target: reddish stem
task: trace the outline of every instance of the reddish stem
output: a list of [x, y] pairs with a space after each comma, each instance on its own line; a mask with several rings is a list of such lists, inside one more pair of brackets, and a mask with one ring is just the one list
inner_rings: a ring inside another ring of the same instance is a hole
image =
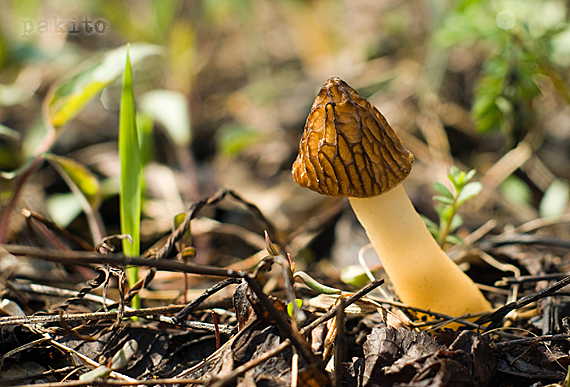
[[213, 311], [212, 310], [213, 325], [214, 323], [215, 331], [216, 343], [216, 347], [217, 351], [220, 347], [221, 345], [220, 335], [217, 317], [215, 312]]

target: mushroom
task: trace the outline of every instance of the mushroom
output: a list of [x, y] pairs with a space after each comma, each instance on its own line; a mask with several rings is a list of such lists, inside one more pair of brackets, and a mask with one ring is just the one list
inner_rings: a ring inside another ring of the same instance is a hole
[[353, 210], [366, 232], [383, 265], [384, 269], [401, 301], [408, 305], [454, 316], [491, 310], [491, 306], [474, 283], [441, 249], [414, 208], [401, 183], [410, 173], [414, 157], [404, 146], [382, 114], [364, 98], [339, 78], [330, 78], [321, 89], [308, 116], [299, 148], [299, 154], [293, 165], [292, 176], [298, 184], [321, 194], [338, 197], [348, 197]]

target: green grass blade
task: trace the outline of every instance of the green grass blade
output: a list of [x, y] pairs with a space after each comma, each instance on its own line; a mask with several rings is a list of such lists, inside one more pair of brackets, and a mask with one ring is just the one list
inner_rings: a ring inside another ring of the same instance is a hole
[[[120, 108], [119, 135], [119, 153], [121, 174], [120, 205], [121, 229], [123, 234], [131, 235], [133, 243], [123, 239], [123, 249], [126, 256], [137, 257], [140, 252], [140, 227], [141, 205], [141, 169], [135, 107], [129, 51], [127, 49], [126, 66], [123, 79], [123, 87]], [[137, 267], [129, 267], [127, 273], [129, 283], [132, 287], [138, 280], [138, 272]], [[133, 301], [133, 307], [137, 308], [141, 305], [137, 296]]]

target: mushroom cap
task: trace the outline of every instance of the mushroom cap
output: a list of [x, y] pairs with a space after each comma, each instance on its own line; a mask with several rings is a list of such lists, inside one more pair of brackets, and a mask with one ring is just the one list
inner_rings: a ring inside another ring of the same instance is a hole
[[332, 77], [325, 83], [316, 98], [306, 122], [304, 131], [299, 147], [299, 154], [292, 167], [292, 174], [295, 181], [300, 185], [322, 194], [341, 197], [355, 197], [362, 198], [376, 196], [388, 191], [398, 185], [409, 175], [414, 159], [413, 154], [404, 147], [400, 139], [379, 111], [340, 78]]

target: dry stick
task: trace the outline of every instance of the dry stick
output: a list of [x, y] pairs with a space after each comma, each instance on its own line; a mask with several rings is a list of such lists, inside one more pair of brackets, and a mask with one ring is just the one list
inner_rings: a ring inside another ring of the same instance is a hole
[[300, 353], [308, 363], [317, 365], [318, 368], [322, 368], [322, 362], [319, 358], [315, 356], [307, 342], [303, 339], [297, 330], [293, 328], [289, 321], [287, 321], [269, 298], [263, 292], [261, 286], [257, 280], [248, 276], [245, 279], [250, 287], [255, 293], [262, 304], [274, 319], [279, 330], [289, 339], [290, 339]]
[[22, 214], [26, 219], [27, 221], [34, 220], [36, 221], [61, 238], [71, 241], [81, 248], [82, 250], [89, 251], [93, 251], [93, 246], [81, 238], [64, 229], [62, 229], [53, 222], [42, 215], [28, 209], [22, 209]]
[[523, 338], [515, 339], [507, 341], [495, 343], [492, 345], [498, 348], [506, 347], [512, 345], [523, 345], [532, 344], [545, 341], [549, 341], [562, 340], [566, 341], [570, 338], [570, 334], [564, 333], [566, 334], [555, 334]]
[[173, 317], [173, 321], [178, 322], [186, 319], [191, 312], [202, 302], [207, 298], [222, 289], [232, 284], [236, 284], [240, 283], [240, 279], [236, 278], [228, 278], [216, 284], [210, 288], [205, 291], [199, 296], [186, 305], [183, 309], [174, 316]]
[[551, 295], [558, 290], [570, 284], [570, 276], [568, 276], [563, 279], [550, 286], [547, 287], [536, 293], [523, 297], [518, 300], [505, 305], [489, 315], [482, 317], [475, 321], [476, 324], [484, 324], [490, 322], [492, 322], [486, 330], [493, 329], [495, 324], [496, 324], [501, 320], [511, 311], [525, 306], [531, 303]]
[[[230, 374], [214, 383], [209, 387], [222, 387], [232, 382], [240, 375], [244, 373], [285, 350], [292, 343], [288, 338], [272, 350], [265, 353], [261, 356], [250, 361], [234, 369]], [[336, 305], [329, 310], [329, 311], [300, 330], [299, 335], [304, 336], [309, 333], [319, 325], [335, 316], [340, 308], [340, 305]], [[370, 283], [349, 297], [345, 299], [345, 308], [357, 301], [382, 284], [385, 280], [378, 280]]]
[[245, 205], [248, 209], [251, 212], [261, 220], [264, 224], [270, 236], [275, 240], [276, 240], [279, 245], [283, 245], [283, 242], [279, 236], [274, 225], [260, 210], [257, 206], [250, 202], [245, 200], [238, 194], [232, 190], [226, 190], [225, 193], [228, 194], [238, 201]]
[[166, 242], [164, 247], [156, 254], [156, 259], [163, 259], [171, 252], [175, 244], [185, 233], [189, 225], [191, 220], [195, 218], [200, 210], [207, 205], [214, 205], [221, 201], [228, 194], [243, 204], [261, 220], [269, 231], [270, 235], [277, 238], [276, 228], [262, 213], [255, 205], [245, 200], [232, 190], [220, 190], [213, 196], [209, 198], [203, 199], [193, 204], [190, 209], [186, 212], [186, 216], [184, 220], [175, 231], [175, 232], [170, 235]]
[[[345, 303], [345, 308], [351, 305], [379, 286], [383, 284], [385, 280], [377, 280], [368, 284], [357, 292], [346, 298]], [[338, 305], [332, 308], [326, 313], [309, 324], [300, 330], [300, 334], [303, 336], [310, 332], [314, 329], [320, 324], [330, 319], [335, 316], [340, 306]]]
[[552, 280], [560, 280], [566, 277], [568, 275], [564, 273], [553, 273], [551, 274], [536, 275], [532, 275], [509, 277], [503, 277], [502, 279], [495, 282], [495, 286], [506, 286], [514, 284], [519, 284], [537, 282], [545, 280], [549, 281]]
[[525, 233], [530, 232], [543, 227], [560, 224], [562, 223], [566, 223], [570, 222], [570, 212], [565, 214], [543, 218], [534, 219], [519, 226], [514, 229], [514, 233]]
[[[195, 274], [241, 278], [246, 274], [242, 272], [201, 266], [198, 270], [189, 269], [189, 264], [181, 266], [179, 262], [162, 262], [168, 256], [178, 240], [183, 237], [190, 224], [191, 220], [195, 218], [200, 210], [207, 205], [215, 205], [228, 194], [242, 203], [262, 221], [271, 234], [277, 237], [276, 228], [262, 213], [255, 205], [243, 199], [236, 193], [230, 190], [221, 190], [212, 197], [200, 200], [192, 205], [184, 220], [176, 230], [170, 235], [162, 249], [156, 254], [155, 259], [162, 263], [151, 263], [147, 260], [136, 258], [125, 257], [121, 254], [107, 255], [107, 259], [100, 259], [100, 255], [94, 254], [74, 252], [69, 255], [64, 255], [61, 251], [53, 250], [47, 252], [40, 249], [22, 246], [0, 245], [0, 249], [4, 248], [10, 253], [16, 255], [26, 255], [47, 260], [70, 264], [85, 265], [91, 263], [142, 266], [152, 267], [146, 277], [138, 282], [125, 296], [125, 300], [128, 301], [149, 284], [154, 277], [156, 270], [178, 271]], [[74, 261], [73, 258], [80, 258], [80, 261]]]
[[[443, 321], [454, 322], [462, 324], [470, 328], [476, 329], [480, 329], [482, 327], [475, 323], [465, 319], [466, 318], [475, 317], [481, 314], [467, 314], [460, 317], [452, 316], [428, 310], [407, 305], [400, 302], [387, 300], [374, 297], [367, 297], [372, 300], [384, 304], [395, 306], [402, 309], [406, 309], [411, 311], [433, 316]], [[436, 323], [440, 323], [442, 321], [428, 321], [423, 325], [432, 325]], [[489, 312], [483, 312], [485, 316]]]
[[67, 366], [62, 368], [56, 369], [52, 369], [41, 372], [31, 373], [27, 373], [24, 375], [20, 374], [19, 376], [4, 378], [0, 379], [0, 385], [13, 385], [11, 384], [19, 381], [32, 380], [42, 377], [49, 376], [56, 374], [74, 372], [78, 369], [74, 366]]
[[291, 387], [297, 387], [298, 383], [299, 369], [299, 356], [297, 352], [293, 346], [292, 351], [293, 353], [291, 361]]
[[215, 311], [212, 311], [211, 313], [215, 329], [216, 349], [217, 350], [219, 350], [221, 346], [220, 334], [219, 330], [219, 326], [217, 318]]
[[[43, 338], [34, 341], [26, 344], [4, 354], [0, 359], [0, 370], [5, 360], [15, 354], [24, 350], [29, 347], [31, 347], [45, 341], [49, 341], [52, 345], [57, 347], [64, 351], [71, 353], [83, 360], [86, 363], [91, 365], [95, 367], [99, 367], [101, 365], [99, 363], [82, 354], [71, 348], [54, 340], [49, 333], [43, 333]], [[126, 375], [124, 375], [116, 371], [111, 371], [110, 376], [130, 381], [134, 381], [136, 380]]]
[[340, 387], [342, 385], [343, 369], [342, 363], [344, 359], [346, 343], [345, 336], [345, 312], [346, 302], [344, 298], [340, 296], [339, 301], [339, 307], [338, 312], [336, 318], [336, 334], [334, 350], [334, 355], [335, 373], [334, 384], [336, 387]]
[[[7, 285], [15, 290], [19, 291], [50, 296], [76, 298], [80, 292], [75, 290], [62, 289], [60, 288], [44, 285], [13, 282], [8, 282]], [[118, 303], [111, 299], [88, 293], [83, 296], [82, 299], [93, 302], [103, 304], [107, 306], [118, 305]], [[161, 311], [159, 312], [152, 312], [156, 314], [172, 314], [181, 312], [181, 310], [189, 306], [181, 305], [168, 305], [170, 306], [160, 307], [151, 310]], [[211, 309], [213, 306], [194, 305], [193, 310], [200, 309]], [[210, 289], [206, 289], [202, 295], [196, 299], [203, 297], [207, 292], [211, 292], [213, 288], [220, 286], [217, 284]], [[239, 279], [232, 279], [231, 280], [239, 281]], [[125, 308], [128, 310], [131, 308], [127, 307]], [[174, 320], [169, 323], [173, 324]], [[193, 303], [197, 300], [195, 300], [190, 303]]]
[[72, 252], [65, 252], [58, 250], [16, 245], [0, 245], [0, 249], [4, 249], [13, 255], [20, 256], [25, 256], [72, 265], [77, 265], [84, 266], [92, 264], [104, 264], [126, 266], [128, 265], [154, 267], [160, 270], [178, 272], [182, 272], [203, 275], [227, 277], [240, 278], [244, 278], [247, 274], [242, 271], [237, 271], [206, 266], [189, 265], [184, 263], [166, 260], [158, 260], [135, 257], [127, 257], [123, 254], [111, 254], [103, 255], [96, 253], [74, 251]]
[[[72, 299], [72, 301], [81, 299], [109, 306], [115, 303], [114, 300], [100, 296], [88, 293], [84, 293], [81, 291], [71, 290], [54, 287], [46, 285], [22, 283], [16, 282], [12, 282], [8, 284], [13, 287], [13, 289], [20, 291], [36, 294], [58, 297], [66, 297]], [[66, 300], [67, 304], [70, 300]]]
[[[78, 313], [76, 314], [56, 315], [27, 316], [25, 317], [16, 316], [0, 317], [0, 326], [11, 325], [34, 324], [57, 323], [63, 321], [92, 320], [115, 320], [118, 316], [118, 311], [110, 311], [108, 312]], [[162, 322], [172, 323], [171, 318], [162, 315], [172, 312], [172, 308], [166, 307], [148, 308], [136, 310], [126, 310], [123, 314], [124, 318], [135, 316], [142, 317], [153, 320], [157, 319]], [[213, 324], [191, 321], [182, 321], [177, 324], [184, 327], [215, 332]], [[227, 325], [219, 325], [219, 332], [229, 335], [234, 332], [234, 327]]]
[[[199, 201], [193, 204], [190, 209], [186, 214], [184, 221], [179, 226], [168, 238], [163, 248], [157, 252], [155, 259], [160, 260], [166, 258], [172, 251], [176, 242], [180, 240], [185, 234], [190, 225], [191, 220], [193, 220], [204, 206], [209, 205], [214, 205], [221, 201], [228, 194], [243, 204], [261, 220], [272, 235], [277, 236], [276, 229], [274, 225], [269, 221], [255, 205], [243, 199], [236, 193], [231, 190], [222, 190], [217, 192], [214, 196]], [[152, 268], [145, 278], [140, 280], [127, 294], [126, 299], [129, 300], [144, 288], [148, 286], [154, 277], [157, 268]]]
[[157, 260], [161, 260], [167, 257], [175, 246], [175, 243], [183, 237], [190, 224], [190, 222], [203, 207], [207, 204], [209, 199], [203, 199], [193, 204], [190, 208], [186, 213], [186, 216], [184, 220], [172, 234], [168, 238], [164, 246], [158, 252], [155, 257]]

